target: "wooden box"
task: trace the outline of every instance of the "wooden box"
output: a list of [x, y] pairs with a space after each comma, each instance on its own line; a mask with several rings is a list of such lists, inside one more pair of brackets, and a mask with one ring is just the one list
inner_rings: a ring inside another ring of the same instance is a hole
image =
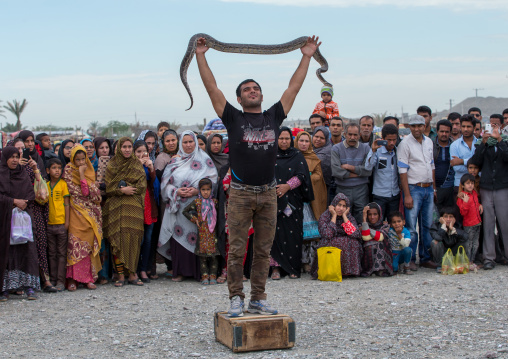
[[295, 343], [295, 323], [293, 319], [287, 315], [282, 314], [272, 315], [264, 315], [245, 313], [243, 317], [228, 317], [227, 312], [216, 312], [214, 320], [214, 329], [216, 341], [220, 342], [230, 348], [234, 352], [243, 352], [261, 350], [266, 350], [292, 348]]

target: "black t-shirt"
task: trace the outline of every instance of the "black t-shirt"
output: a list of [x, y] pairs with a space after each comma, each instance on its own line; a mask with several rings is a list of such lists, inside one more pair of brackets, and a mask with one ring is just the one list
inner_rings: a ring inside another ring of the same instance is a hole
[[262, 113], [245, 113], [235, 108], [228, 102], [227, 102], [221, 119], [228, 132], [229, 148], [229, 155], [232, 173], [232, 180], [237, 183], [257, 186], [271, 183], [274, 178], [275, 164], [278, 145], [279, 128], [286, 116], [281, 103], [280, 101]]

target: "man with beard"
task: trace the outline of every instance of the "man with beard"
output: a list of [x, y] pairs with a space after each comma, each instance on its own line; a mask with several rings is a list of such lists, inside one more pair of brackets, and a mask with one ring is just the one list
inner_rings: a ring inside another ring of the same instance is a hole
[[333, 117], [330, 121], [330, 125], [329, 129], [331, 134], [331, 140], [333, 145], [340, 143], [343, 139], [343, 120], [339, 117]]
[[434, 142], [434, 148], [433, 153], [434, 157], [435, 169], [436, 197], [436, 205], [439, 211], [444, 207], [452, 207], [455, 205], [454, 190], [454, 179], [455, 173], [453, 168], [450, 163], [450, 147], [453, 141], [451, 140], [450, 136], [453, 126], [449, 120], [439, 120], [436, 126], [438, 136]]
[[461, 136], [461, 126], [460, 119], [461, 115], [457, 112], [453, 112], [448, 115], [448, 120], [452, 125], [451, 133], [450, 136], [452, 140], [453, 141], [454, 141], [458, 140]]
[[362, 143], [366, 143], [370, 146], [372, 146], [373, 141], [380, 138], [378, 136], [374, 134], [373, 135], [374, 124], [374, 120], [371, 116], [367, 115], [366, 115], [361, 118], [359, 122], [360, 126], [360, 142]]
[[242, 81], [236, 91], [237, 102], [242, 106], [243, 111], [236, 110], [227, 100], [219, 88], [205, 58], [205, 54], [208, 49], [205, 38], [198, 39], [196, 50], [196, 58], [200, 74], [215, 111], [227, 129], [229, 139], [231, 174], [232, 179], [230, 187], [228, 220], [230, 232], [229, 240], [228, 273], [227, 277], [230, 302], [229, 315], [233, 317], [243, 316], [245, 294], [243, 292], [243, 262], [248, 234], [251, 223], [254, 229], [253, 252], [251, 275], [251, 298], [247, 310], [252, 313], [277, 314], [278, 311], [269, 305], [266, 300], [265, 286], [269, 270], [270, 251], [274, 240], [277, 217], [277, 197], [282, 197], [289, 189], [289, 185], [276, 186], [275, 167], [278, 146], [279, 128], [292, 106], [306, 76], [311, 59], [320, 44], [317, 37], [308, 38], [306, 43], [301, 49], [302, 59], [279, 102], [262, 113], [262, 103], [263, 97], [260, 85], [252, 79]]

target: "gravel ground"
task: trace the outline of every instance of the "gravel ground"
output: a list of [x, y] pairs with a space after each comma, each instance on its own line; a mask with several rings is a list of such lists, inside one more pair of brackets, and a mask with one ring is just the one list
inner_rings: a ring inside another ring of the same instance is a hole
[[[118, 289], [109, 284], [92, 291], [80, 289], [73, 293], [41, 294], [39, 300], [31, 302], [15, 296], [0, 305], [0, 358], [136, 358], [180, 358], [189, 357], [212, 358], [498, 358], [508, 358], [508, 267], [498, 266], [493, 270], [464, 275], [444, 276], [427, 269], [421, 269], [412, 276], [401, 275], [388, 278], [346, 279], [342, 283], [311, 281], [307, 274], [298, 280], [284, 278], [279, 281], [267, 280], [267, 291], [271, 303], [296, 321], [297, 335], [294, 349], [236, 354], [214, 340], [213, 313], [228, 307], [227, 287], [223, 285], [205, 287], [191, 280], [176, 284], [167, 279], [160, 279], [142, 287], [127, 286]], [[251, 286], [247, 281], [245, 290], [248, 294]]]

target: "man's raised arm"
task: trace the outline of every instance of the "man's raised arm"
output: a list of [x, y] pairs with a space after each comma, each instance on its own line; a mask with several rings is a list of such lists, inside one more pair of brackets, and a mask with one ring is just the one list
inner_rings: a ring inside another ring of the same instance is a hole
[[221, 90], [218, 89], [217, 84], [213, 75], [209, 67], [205, 57], [205, 52], [209, 49], [206, 45], [206, 40], [203, 38], [199, 38], [197, 43], [196, 54], [196, 58], [201, 78], [205, 87], [210, 98], [215, 111], [219, 118], [222, 118], [223, 112], [227, 101]]
[[318, 47], [320, 46], [321, 42], [318, 42], [319, 37], [312, 36], [308, 38], [306, 45], [301, 48], [302, 54], [303, 54], [302, 59], [297, 69], [290, 80], [289, 85], [287, 89], [282, 96], [280, 101], [281, 102], [286, 116], [292, 107], [296, 97], [302, 86], [306, 76], [311, 59]]

